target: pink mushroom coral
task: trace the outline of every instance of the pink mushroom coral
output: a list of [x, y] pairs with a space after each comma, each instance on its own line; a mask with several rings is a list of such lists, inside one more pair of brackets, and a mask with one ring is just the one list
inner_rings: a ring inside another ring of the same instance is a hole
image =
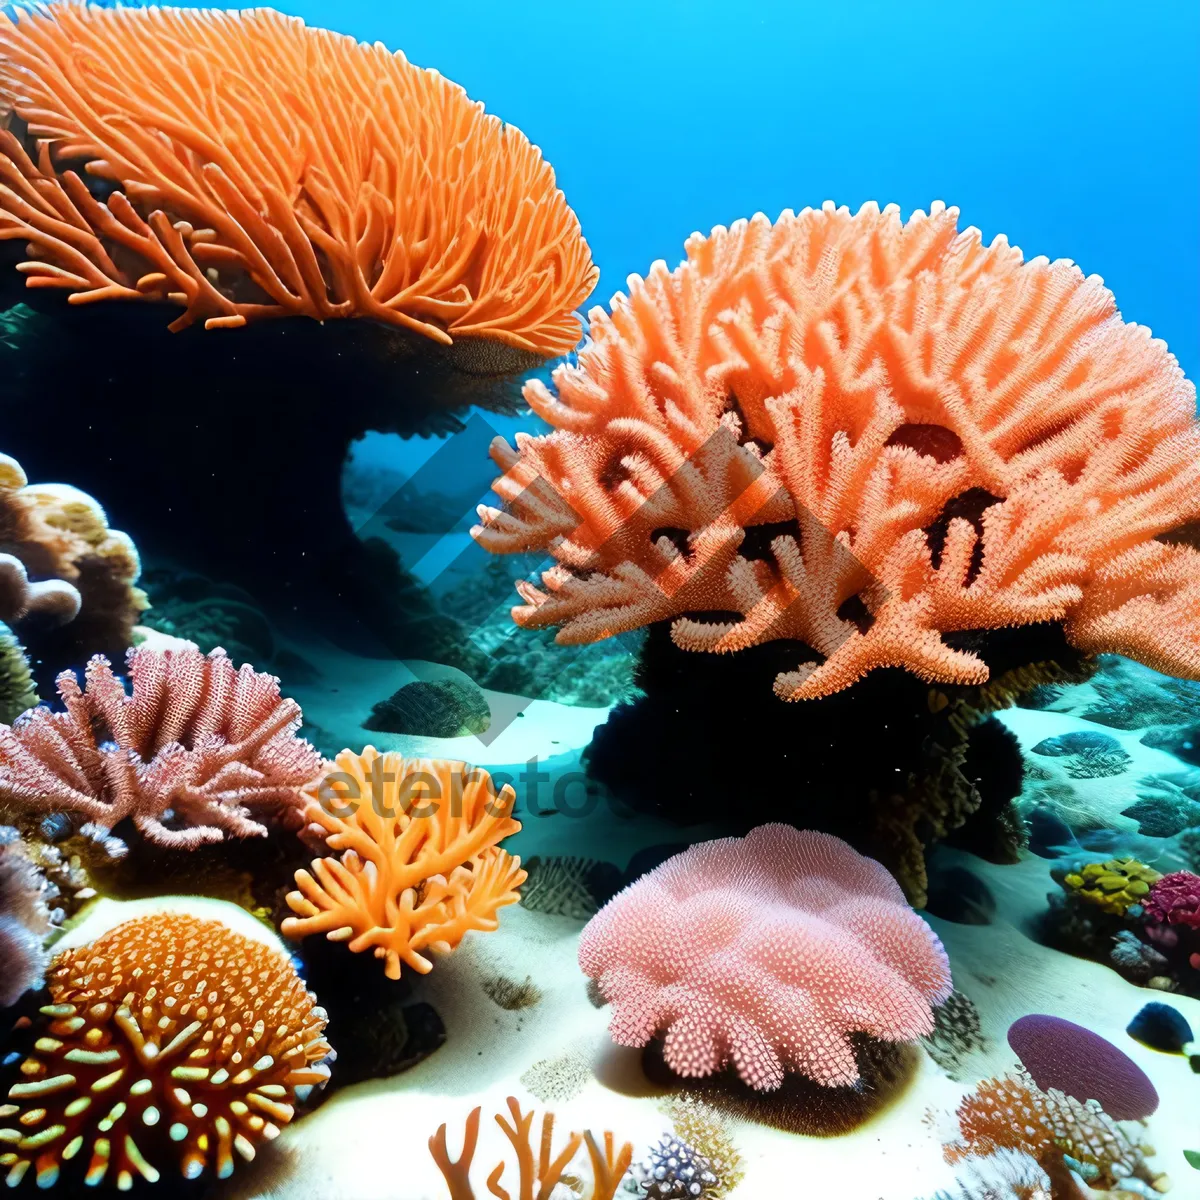
[[931, 1006], [944, 1002], [951, 990], [949, 964], [938, 938], [906, 902], [899, 886], [884, 868], [830, 835], [769, 823], [745, 836], [701, 843], [668, 860], [613, 898], [585, 927], [579, 949], [579, 964], [615, 1009], [609, 1031], [617, 1044], [636, 1047], [663, 1033], [666, 1065], [683, 1077], [705, 1077], [732, 1063], [745, 1083], [760, 1091], [780, 1087], [787, 1071], [798, 1071], [826, 1086], [854, 1085], [860, 1076], [849, 1034], [857, 1031], [889, 1041], [911, 1040], [933, 1030]]

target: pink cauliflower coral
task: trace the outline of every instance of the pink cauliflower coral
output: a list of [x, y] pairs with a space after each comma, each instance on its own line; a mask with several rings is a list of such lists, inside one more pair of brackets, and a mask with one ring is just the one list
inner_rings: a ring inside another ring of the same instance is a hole
[[638, 1047], [665, 1033], [664, 1061], [680, 1076], [704, 1077], [732, 1063], [745, 1083], [761, 1091], [780, 1087], [787, 1071], [799, 1071], [826, 1086], [852, 1085], [860, 1077], [849, 1035], [857, 1031], [891, 1041], [914, 1039], [933, 1030], [931, 1006], [945, 1001], [951, 989], [948, 961], [938, 938], [906, 902], [899, 886], [882, 866], [830, 835], [769, 823], [745, 836], [701, 843], [668, 860], [613, 898], [585, 927], [579, 949], [579, 964], [615, 1009], [609, 1031], [617, 1044]]
[[1200, 929], [1200, 876], [1187, 871], [1177, 871], [1163, 876], [1153, 885], [1143, 904], [1147, 918], [1153, 922], [1187, 925]]

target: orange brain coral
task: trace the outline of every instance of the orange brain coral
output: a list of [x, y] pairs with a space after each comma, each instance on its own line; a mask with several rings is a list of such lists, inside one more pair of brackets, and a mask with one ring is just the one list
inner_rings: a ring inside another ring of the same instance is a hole
[[352, 951], [370, 950], [385, 961], [388, 978], [399, 979], [402, 963], [423, 974], [433, 967], [424, 951], [450, 951], [472, 930], [496, 930], [498, 908], [517, 902], [526, 874], [519, 861], [496, 845], [522, 827], [512, 816], [516, 793], [506, 784], [498, 794], [487, 771], [458, 762], [435, 759], [406, 759], [394, 752], [381, 754], [369, 745], [360, 756], [346, 750], [337, 756], [334, 771], [306, 789], [308, 821], [326, 834], [327, 846], [341, 856], [316, 858], [310, 870], [296, 871], [297, 888], [286, 899], [296, 916], [283, 921], [283, 934], [296, 938], [324, 932], [330, 940], [346, 940]]
[[557, 396], [539, 381], [528, 384], [524, 396], [556, 432], [493, 445], [504, 511], [483, 507], [475, 537], [492, 552], [549, 551], [557, 560], [538, 587], [522, 581], [518, 624], [560, 627], [559, 642], [581, 643], [666, 620], [677, 646], [723, 653], [780, 638], [802, 641], [821, 657], [777, 676], [776, 692], [787, 700], [835, 693], [878, 666], [901, 666], [929, 681], [978, 684], [989, 677], [984, 661], [942, 635], [1040, 622], [1063, 622], [1070, 641], [1084, 652], [1118, 651], [1169, 673], [1200, 677], [1200, 553], [1187, 542], [1200, 515], [1200, 435], [1193, 388], [1161, 341], [1122, 320], [1102, 282], [1065, 261], [1030, 260], [1000, 237], [985, 248], [976, 229], [956, 230], [957, 211], [938, 204], [902, 223], [895, 206], [851, 212], [828, 205], [770, 222], [762, 215], [687, 241], [687, 261], [672, 273], [661, 262], [591, 318], [591, 342], [554, 376]]
[[330, 1071], [322, 1062], [331, 1049], [322, 1036], [326, 1018], [282, 951], [237, 933], [219, 922], [164, 912], [125, 923], [86, 946], [59, 954], [47, 980], [53, 1003], [41, 1010], [52, 1022], [20, 1069], [24, 1080], [12, 1087], [2, 1116], [16, 1121], [0, 1132], [0, 1166], [8, 1168], [7, 1183], [14, 1187], [33, 1165], [41, 1188], [57, 1182], [61, 1165], [86, 1152], [88, 1185], [108, 1179], [125, 1191], [138, 1176], [153, 1184], [172, 1160], [189, 1180], [211, 1167], [221, 1179], [233, 1172], [234, 1154], [252, 1160], [256, 1143], [275, 1137], [292, 1116], [296, 1089], [325, 1081]]
[[[447, 343], [460, 336], [484, 337], [546, 357], [572, 348], [580, 335], [573, 309], [587, 297], [598, 275], [577, 224], [539, 150], [436, 72], [417, 68], [380, 45], [364, 45], [266, 9], [237, 13], [156, 8], [102, 9], [62, 2], [16, 16], [0, 12], [0, 116], [11, 108], [39, 143], [28, 151], [13, 132], [0, 130], [0, 238], [28, 242], [30, 259], [21, 266], [31, 287], [67, 288], [77, 303], [107, 298], [166, 300], [186, 308], [173, 329], [203, 319], [209, 328], [236, 326], [263, 316], [370, 317]], [[80, 164], [116, 189], [103, 204], [70, 168]]]

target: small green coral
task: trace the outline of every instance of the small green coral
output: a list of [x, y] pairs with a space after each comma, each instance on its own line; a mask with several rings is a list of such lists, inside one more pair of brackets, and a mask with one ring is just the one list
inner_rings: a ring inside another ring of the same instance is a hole
[[39, 703], [25, 650], [8, 626], [0, 622], [0, 723], [11, 724], [16, 717]]
[[1124, 916], [1131, 907], [1142, 904], [1151, 887], [1162, 877], [1159, 872], [1134, 858], [1115, 858], [1100, 862], [1077, 864], [1057, 879], [1061, 886], [1070, 894], [1115, 916]]

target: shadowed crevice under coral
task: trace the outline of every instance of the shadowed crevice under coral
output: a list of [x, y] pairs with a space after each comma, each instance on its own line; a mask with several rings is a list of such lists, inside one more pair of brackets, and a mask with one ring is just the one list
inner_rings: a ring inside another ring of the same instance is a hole
[[737, 833], [774, 818], [830, 831], [885, 863], [919, 905], [926, 889], [920, 848], [957, 829], [956, 843], [997, 861], [1011, 862], [1023, 831], [1009, 809], [1022, 784], [1021, 758], [1016, 741], [985, 714], [1013, 700], [1023, 677], [1086, 678], [1089, 663], [1067, 645], [1059, 626], [1045, 625], [953, 637], [989, 662], [994, 687], [932, 687], [901, 669], [879, 669], [844, 691], [816, 700], [785, 704], [771, 693], [770, 680], [797, 654], [797, 643], [777, 642], [726, 655], [692, 654], [675, 648], [664, 625], [650, 628], [635, 678], [645, 695], [616, 709], [597, 731], [585, 759], [590, 774], [630, 807], [684, 824], [717, 822]]
[[[476, 339], [447, 347], [363, 320], [316, 322], [301, 318], [263, 323], [232, 331], [170, 333], [159, 306], [104, 304], [70, 307], [59, 297], [32, 297], [12, 290], [18, 277], [0, 248], [0, 283], [10, 302], [37, 303], [37, 311], [23, 310], [16, 347], [0, 342], [0, 410], [7, 452], [18, 458], [33, 478], [63, 478], [101, 498], [114, 526], [135, 529], [139, 548], [164, 558], [177, 554], [179, 529], [188, 529], [188, 567], [245, 588], [273, 609], [306, 618], [363, 653], [392, 654], [403, 632], [387, 566], [363, 548], [341, 506], [341, 471], [351, 442], [368, 430], [413, 434], [441, 433], [459, 428], [458, 414], [475, 404], [506, 412], [519, 403], [518, 376], [536, 364], [533, 357]], [[46, 437], [46, 428], [88, 429], [88, 437]]]
[[650, 1081], [684, 1095], [694, 1096], [716, 1111], [763, 1126], [812, 1137], [833, 1137], [848, 1134], [884, 1112], [904, 1096], [917, 1075], [922, 1053], [914, 1044], [880, 1042], [860, 1034], [851, 1035], [861, 1076], [858, 1086], [849, 1087], [825, 1087], [802, 1075], [789, 1075], [780, 1089], [770, 1092], [755, 1091], [740, 1080], [732, 1069], [708, 1079], [686, 1080], [674, 1075], [662, 1060], [662, 1042], [652, 1042], [642, 1053], [642, 1066]]

